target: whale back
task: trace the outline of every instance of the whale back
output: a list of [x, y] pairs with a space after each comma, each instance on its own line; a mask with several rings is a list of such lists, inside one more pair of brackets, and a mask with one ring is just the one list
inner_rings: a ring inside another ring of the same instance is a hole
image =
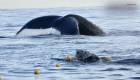
[[101, 28], [97, 26], [83, 17], [78, 15], [70, 14], [65, 16], [70, 17], [72, 17], [76, 19], [78, 23], [79, 29], [79, 33], [82, 35], [89, 35], [96, 36], [103, 35], [106, 33], [101, 29], [99, 29]]

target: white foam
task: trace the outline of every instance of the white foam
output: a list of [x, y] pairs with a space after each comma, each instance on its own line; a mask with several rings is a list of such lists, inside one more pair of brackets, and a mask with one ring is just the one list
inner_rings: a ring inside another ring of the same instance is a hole
[[60, 35], [62, 33], [56, 29], [55, 29], [51, 27], [52, 28], [44, 29], [24, 29], [16, 36], [19, 37], [24, 37], [33, 36], [44, 35], [51, 34]]

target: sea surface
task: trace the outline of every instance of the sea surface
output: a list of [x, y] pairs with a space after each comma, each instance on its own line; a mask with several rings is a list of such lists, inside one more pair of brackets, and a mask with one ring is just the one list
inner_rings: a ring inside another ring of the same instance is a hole
[[[5, 80], [140, 80], [140, 8], [134, 9], [111, 9], [103, 7], [86, 7], [84, 8], [55, 8], [33, 9], [0, 9], [0, 76]], [[37, 17], [49, 15], [58, 15], [63, 16], [69, 14], [75, 14], [80, 15], [86, 18], [101, 28], [106, 32], [106, 36], [99, 36], [69, 35], [47, 35], [43, 36], [25, 37], [16, 37], [15, 35], [18, 30], [25, 24], [29, 21]], [[94, 53], [100, 56], [111, 56], [113, 61], [104, 63], [103, 62], [97, 63], [83, 63], [76, 61], [77, 62], [57, 61], [50, 58], [64, 58], [68, 55], [75, 56], [77, 49], [81, 49], [86, 50], [92, 53]], [[39, 75], [34, 75], [34, 70], [39, 69], [42, 73]], [[57, 63], [61, 64], [61, 67], [55, 67]]]

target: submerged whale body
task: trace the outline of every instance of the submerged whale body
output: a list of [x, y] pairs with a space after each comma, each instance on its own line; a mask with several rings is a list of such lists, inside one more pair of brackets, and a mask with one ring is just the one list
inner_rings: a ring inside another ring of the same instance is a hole
[[39, 17], [32, 20], [27, 23], [18, 31], [16, 35], [19, 36], [35, 36], [40, 35], [53, 34], [70, 35], [89, 35], [93, 36], [104, 35], [105, 33], [104, 31], [97, 26], [91, 22], [89, 21], [85, 18], [81, 16], [72, 14], [68, 14], [70, 15], [62, 16], [58, 16], [54, 15]]

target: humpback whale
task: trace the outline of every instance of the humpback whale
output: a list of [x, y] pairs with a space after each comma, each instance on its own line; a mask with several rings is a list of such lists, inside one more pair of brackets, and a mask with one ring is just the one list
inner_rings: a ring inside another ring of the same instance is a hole
[[60, 16], [54, 15], [44, 16], [33, 19], [25, 24], [16, 34], [18, 36], [32, 36], [43, 35], [52, 34], [69, 35], [83, 35], [98, 36], [103, 35], [106, 33], [96, 25], [92, 23], [92, 22], [81, 16], [73, 14], [70, 14], [65, 16]]

